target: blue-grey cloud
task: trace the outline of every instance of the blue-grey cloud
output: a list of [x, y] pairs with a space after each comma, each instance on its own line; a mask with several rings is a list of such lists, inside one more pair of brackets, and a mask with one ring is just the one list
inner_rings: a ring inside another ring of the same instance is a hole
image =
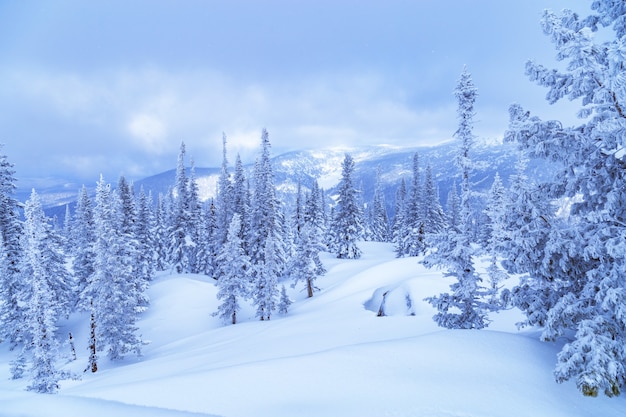
[[254, 158], [262, 128], [268, 128], [275, 152], [305, 147], [384, 143], [415, 146], [449, 140], [456, 127], [454, 98], [452, 92], [463, 65], [467, 65], [479, 90], [476, 131], [479, 137], [498, 139], [506, 127], [508, 104], [517, 101], [554, 118], [567, 117], [569, 107], [548, 107], [543, 100], [544, 91], [526, 81], [522, 69], [528, 57], [553, 64], [551, 46], [537, 24], [543, 8], [571, 7], [586, 10], [586, 1], [531, 0], [526, 2], [430, 0], [377, 2], [283, 1], [124, 1], [90, 2], [63, 0], [53, 3], [2, 2], [0, 9], [0, 139], [21, 177], [66, 177], [95, 182], [101, 172], [113, 181], [120, 172], [136, 179], [174, 166], [179, 143], [184, 140], [197, 165], [219, 165], [222, 131], [229, 136], [229, 153], [240, 152], [249, 162]]

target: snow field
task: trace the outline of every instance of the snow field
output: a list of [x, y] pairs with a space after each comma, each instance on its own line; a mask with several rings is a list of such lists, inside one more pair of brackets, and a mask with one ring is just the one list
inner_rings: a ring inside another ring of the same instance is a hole
[[[583, 398], [571, 383], [559, 385], [551, 377], [560, 345], [540, 342], [535, 329], [518, 331], [513, 323], [520, 320], [519, 312], [511, 310], [492, 315], [493, 323], [486, 331], [440, 330], [431, 318], [435, 311], [422, 298], [447, 290], [450, 280], [442, 278], [441, 271], [426, 270], [413, 258], [396, 259], [390, 244], [360, 243], [365, 255], [360, 260], [339, 260], [327, 255], [322, 259], [329, 272], [318, 280], [319, 291], [309, 300], [301, 285], [293, 290], [285, 283], [294, 302], [287, 316], [274, 315], [270, 321], [261, 322], [254, 319], [254, 309], [246, 305], [237, 325], [226, 325], [210, 314], [217, 309], [216, 288], [212, 279], [195, 275], [159, 275], [150, 288], [151, 306], [138, 323], [145, 340], [149, 340], [140, 359], [130, 357], [116, 364], [102, 360], [98, 374], [84, 374], [78, 381], [63, 381], [59, 395], [39, 395], [24, 391], [27, 381], [9, 381], [9, 362], [16, 354], [0, 344], [0, 416], [158, 416], [217, 415], [227, 417], [302, 416], [427, 416], [432, 417], [623, 416], [626, 404], [623, 398]], [[412, 296], [414, 316], [405, 316], [402, 297], [388, 303], [394, 315], [379, 317], [365, 305], [384, 287], [399, 288]], [[59, 332], [73, 331], [78, 359], [67, 366], [80, 374], [87, 363], [87, 321], [76, 314]]]

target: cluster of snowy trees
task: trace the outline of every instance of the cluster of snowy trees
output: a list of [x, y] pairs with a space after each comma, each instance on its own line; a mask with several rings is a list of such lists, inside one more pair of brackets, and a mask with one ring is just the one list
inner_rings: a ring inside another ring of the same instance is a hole
[[[549, 342], [564, 337], [566, 342], [558, 357], [554, 373], [557, 381], [573, 380], [584, 395], [619, 395], [626, 384], [626, 113], [626, 85], [624, 74], [626, 59], [626, 4], [622, 1], [599, 0], [592, 3], [593, 14], [583, 18], [568, 9], [560, 15], [545, 10], [542, 20], [543, 29], [555, 45], [558, 59], [566, 63], [562, 70], [550, 69], [531, 61], [527, 63], [526, 72], [531, 81], [548, 88], [547, 99], [551, 104], [563, 99], [578, 100], [582, 106], [577, 116], [583, 121], [578, 126], [564, 126], [561, 122], [532, 116], [518, 104], [510, 106], [510, 125], [504, 140], [517, 143], [520, 153], [517, 170], [510, 180], [510, 190], [504, 190], [498, 176], [494, 182], [488, 200], [487, 216], [490, 221], [483, 247], [472, 236], [470, 225], [472, 218], [469, 212], [471, 161], [468, 154], [473, 136], [471, 128], [476, 91], [467, 72], [463, 73], [455, 91], [458, 101], [459, 128], [454, 136], [460, 141], [457, 163], [462, 181], [458, 226], [449, 224], [443, 233], [427, 236], [430, 248], [423, 262], [427, 265], [447, 268], [446, 274], [455, 278], [451, 291], [428, 299], [439, 310], [434, 319], [442, 326], [453, 328], [482, 328], [488, 324], [487, 313], [510, 303], [526, 314], [526, 320], [521, 324], [543, 328], [541, 338]], [[556, 175], [545, 182], [532, 181], [523, 172], [528, 158], [546, 159], [556, 166]], [[491, 261], [488, 274], [491, 285], [486, 287], [472, 265], [474, 257], [482, 253], [489, 253]], [[497, 298], [494, 294], [507, 272], [521, 275], [519, 285]], [[606, 41], [598, 44], [594, 36], [599, 30]], [[499, 257], [505, 270], [497, 266]]]

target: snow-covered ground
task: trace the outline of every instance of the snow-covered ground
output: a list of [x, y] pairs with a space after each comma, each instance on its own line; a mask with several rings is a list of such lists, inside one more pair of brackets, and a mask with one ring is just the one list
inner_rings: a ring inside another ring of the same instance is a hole
[[[329, 416], [527, 417], [623, 416], [626, 410], [625, 398], [584, 398], [571, 383], [559, 385], [553, 381], [552, 372], [560, 345], [539, 342], [536, 329], [517, 330], [514, 323], [522, 318], [515, 310], [492, 315], [493, 323], [486, 331], [442, 330], [431, 319], [435, 310], [421, 299], [448, 289], [449, 281], [438, 271], [425, 270], [414, 258], [395, 259], [390, 245], [363, 242], [364, 257], [359, 260], [337, 260], [328, 255], [323, 259], [329, 272], [317, 281], [321, 290], [308, 300], [301, 288], [289, 289], [294, 302], [288, 316], [274, 316], [271, 321], [258, 322], [249, 307], [238, 316], [243, 320], [236, 325], [224, 325], [210, 314], [217, 309], [216, 288], [212, 280], [196, 275], [159, 275], [150, 288], [152, 304], [139, 323], [144, 339], [150, 340], [141, 359], [131, 358], [117, 364], [102, 360], [97, 374], [81, 373], [87, 362], [87, 319], [75, 316], [62, 327], [61, 334], [73, 333], [79, 358], [67, 367], [80, 374], [82, 379], [63, 381], [58, 395], [33, 394], [24, 390], [29, 381], [10, 381], [9, 362], [16, 354], [0, 344], [0, 416], [107, 416], [168, 416], [215, 415], [228, 417]], [[384, 292], [388, 292], [385, 318], [376, 316]], [[413, 302], [407, 307], [406, 294]]]

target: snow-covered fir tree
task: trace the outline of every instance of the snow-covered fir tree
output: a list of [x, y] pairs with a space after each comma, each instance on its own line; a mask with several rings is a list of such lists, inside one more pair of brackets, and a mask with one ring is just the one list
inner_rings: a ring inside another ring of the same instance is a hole
[[[229, 227], [234, 208], [233, 197], [233, 185], [231, 181], [228, 165], [227, 150], [227, 138], [225, 132], [222, 135], [222, 155], [223, 153], [221, 168], [217, 186], [216, 200], [215, 203], [217, 217], [216, 222], [219, 228], [217, 234], [218, 241], [221, 245], [226, 241]], [[242, 216], [242, 223], [244, 221]]]
[[395, 210], [392, 227], [392, 240], [396, 254], [400, 258], [403, 254], [402, 242], [403, 238], [406, 209], [405, 207], [407, 195], [406, 180], [402, 178], [395, 195], [395, 203], [394, 210]]
[[381, 242], [387, 242], [390, 238], [389, 223], [382, 186], [382, 175], [380, 165], [377, 170], [375, 189], [371, 207], [370, 222], [371, 240]]
[[289, 308], [292, 303], [292, 301], [289, 297], [287, 293], [287, 291], [284, 285], [282, 285], [281, 289], [280, 298], [279, 302], [278, 309], [279, 314], [285, 315], [288, 314]]
[[441, 206], [439, 194], [434, 181], [430, 164], [427, 164], [422, 193], [422, 208], [423, 226], [425, 235], [438, 233], [444, 230], [446, 224], [445, 215]]
[[22, 234], [22, 225], [19, 212], [19, 203], [14, 196], [16, 185], [15, 173], [13, 165], [4, 154], [0, 154], [0, 234], [2, 234], [2, 261], [3, 265], [0, 277], [0, 340], [7, 340], [12, 346], [22, 342], [22, 324], [24, 320], [24, 309], [22, 299], [24, 288], [21, 278], [19, 264], [22, 257], [22, 250], [20, 241]]
[[185, 171], [185, 165], [184, 160], [186, 152], [185, 143], [181, 143], [176, 172], [175, 197], [173, 206], [171, 208], [171, 220], [168, 233], [169, 247], [168, 246], [170, 264], [172, 269], [178, 273], [189, 272], [190, 268], [190, 258], [189, 260], [190, 248], [194, 243], [190, 231], [192, 230], [189, 185], [189, 180]]
[[358, 203], [357, 191], [353, 184], [354, 160], [350, 154], [346, 154], [342, 163], [342, 176], [338, 187], [339, 193], [333, 219], [331, 228], [334, 234], [332, 244], [332, 249], [336, 254], [338, 258], [349, 259], [359, 259], [362, 253], [356, 242], [362, 238], [363, 229], [362, 222], [362, 213]]
[[[259, 271], [263, 270], [265, 265], [271, 265], [278, 277], [282, 275], [286, 265], [285, 246], [284, 236], [285, 232], [284, 216], [280, 202], [276, 196], [276, 189], [274, 185], [274, 176], [270, 159], [270, 146], [268, 131], [263, 128], [261, 140], [261, 154], [255, 165], [254, 176], [254, 190], [251, 211], [251, 221], [249, 251], [252, 264], [252, 281], [253, 293], [261, 291], [261, 287], [265, 287], [266, 283], [259, 275]], [[266, 247], [269, 240], [273, 240], [272, 251], [266, 251]], [[267, 259], [266, 255], [271, 255], [273, 259]], [[263, 291], [270, 291], [266, 287]]]
[[56, 321], [69, 312], [69, 303], [73, 298], [70, 292], [72, 288], [69, 280], [70, 274], [65, 268], [65, 261], [59, 239], [53, 239], [51, 235], [56, 232], [51, 227], [44, 213], [37, 193], [33, 190], [29, 199], [24, 206], [25, 225], [24, 230], [24, 245], [23, 274], [27, 289], [25, 320], [23, 324], [25, 333], [25, 343], [19, 361], [22, 365], [29, 361], [31, 382], [27, 389], [42, 393], [54, 393], [59, 389], [58, 381], [64, 377], [57, 364], [59, 358]]
[[271, 237], [266, 240], [264, 251], [264, 259], [254, 266], [257, 270], [253, 288], [251, 294], [254, 304], [257, 308], [256, 315], [260, 320], [270, 320], [272, 314], [276, 309], [278, 294], [278, 278], [280, 271], [276, 262], [278, 258], [274, 253], [277, 248], [276, 241]]
[[[101, 177], [97, 184], [94, 216], [96, 239], [94, 247], [95, 256], [94, 272], [90, 278], [85, 293], [87, 303], [90, 307], [92, 322], [93, 338], [90, 342], [91, 360], [96, 360], [98, 352], [106, 351], [110, 359], [121, 359], [130, 352], [140, 355], [142, 342], [136, 324], [139, 301], [143, 294], [138, 294], [134, 279], [131, 273], [134, 254], [128, 240], [122, 232], [121, 202], [119, 197]], [[97, 370], [97, 363], [88, 364], [92, 370]]]
[[252, 235], [250, 230], [251, 224], [250, 218], [251, 214], [251, 201], [250, 184], [246, 177], [242, 161], [240, 156], [238, 153], [236, 157], [232, 194], [233, 204], [233, 213], [239, 214], [241, 221], [241, 226], [240, 237], [243, 243], [245, 251], [249, 255], [249, 249], [251, 237]]
[[422, 187], [420, 179], [419, 156], [416, 152], [413, 157], [412, 172], [413, 174], [410, 188], [405, 200], [404, 206], [403, 223], [400, 229], [398, 245], [397, 246], [397, 256], [417, 256], [423, 254], [426, 248], [424, 222], [423, 222]]
[[460, 125], [454, 135], [460, 143], [456, 162], [460, 170], [462, 182], [459, 227], [449, 227], [442, 233], [429, 235], [429, 245], [436, 249], [426, 255], [422, 263], [427, 267], [442, 267], [448, 269], [443, 275], [453, 277], [457, 280], [450, 287], [452, 293], [445, 293], [425, 299], [438, 309], [434, 319], [441, 327], [460, 329], [481, 329], [488, 325], [487, 313], [492, 308], [484, 298], [488, 295], [488, 291], [480, 286], [481, 279], [474, 266], [473, 256], [475, 255], [471, 240], [470, 174], [473, 165], [469, 154], [474, 141], [473, 127], [474, 107], [477, 91], [472, 81], [470, 73], [464, 68], [454, 93], [458, 102], [457, 114]]
[[[86, 187], [83, 185], [79, 194], [74, 214], [70, 240], [71, 242], [72, 268], [75, 279], [77, 293], [81, 297], [87, 285], [89, 277], [93, 274], [94, 270], [95, 255], [94, 251], [95, 235], [95, 227], [93, 215], [93, 205]], [[81, 305], [85, 309], [87, 306]]]
[[[551, 264], [553, 278], [550, 291], [560, 293], [558, 300], [548, 311], [542, 339], [553, 340], [566, 333], [576, 332], [559, 354], [555, 375], [558, 382], [573, 379], [583, 395], [594, 396], [601, 392], [609, 396], [619, 395], [626, 384], [626, 200], [625, 106], [624, 69], [626, 52], [624, 16], [626, 7], [623, 1], [599, 0], [592, 3], [593, 14], [583, 19], [572, 11], [564, 10], [561, 15], [545, 10], [542, 20], [544, 32], [549, 36], [557, 51], [557, 58], [565, 63], [560, 69], [550, 69], [534, 62], [527, 63], [526, 73], [531, 80], [548, 89], [547, 98], [551, 104], [562, 99], [580, 100], [582, 107], [578, 114], [583, 121], [578, 126], [566, 126], [556, 121], [544, 121], [537, 117], [532, 117], [518, 106], [512, 109], [512, 120], [508, 137], [516, 140], [528, 156], [557, 161], [563, 168], [546, 191], [546, 197], [573, 200], [566, 229], [553, 227], [543, 255], [542, 266]], [[529, 276], [543, 275], [543, 271], [527, 268]], [[605, 32], [597, 40], [593, 34], [602, 27]]]
[[240, 301], [248, 296], [249, 277], [252, 269], [252, 265], [243, 248], [243, 243], [239, 235], [241, 228], [241, 220], [238, 214], [234, 214], [231, 221], [229, 228], [226, 242], [222, 246], [218, 255], [217, 285], [218, 289], [217, 298], [222, 301], [214, 315], [219, 317], [226, 322], [237, 324], [237, 314], [240, 310]]
[[326, 271], [320, 259], [319, 254], [324, 248], [320, 241], [314, 224], [307, 222], [303, 226], [297, 239], [294, 257], [291, 264], [290, 273], [293, 280], [293, 286], [297, 285], [300, 281], [304, 282], [308, 297], [313, 297], [314, 291], [318, 290], [315, 284], [318, 277], [326, 273]]
[[136, 278], [142, 287], [147, 288], [149, 282], [153, 280], [155, 272], [155, 259], [156, 255], [155, 242], [153, 233], [155, 220], [152, 208], [153, 204], [151, 194], [146, 194], [142, 185], [137, 197], [136, 208], [136, 221], [134, 233], [137, 244], [137, 251], [136, 264], [135, 268], [137, 276]]
[[508, 239], [507, 235], [506, 220], [506, 191], [497, 172], [489, 193], [487, 205], [485, 213], [489, 221], [486, 228], [489, 230], [486, 249], [490, 259], [487, 269], [489, 280], [493, 294], [491, 303], [496, 303], [495, 297], [499, 290], [502, 281], [508, 278], [508, 274], [504, 270], [500, 268], [498, 259], [502, 249], [503, 243]]

